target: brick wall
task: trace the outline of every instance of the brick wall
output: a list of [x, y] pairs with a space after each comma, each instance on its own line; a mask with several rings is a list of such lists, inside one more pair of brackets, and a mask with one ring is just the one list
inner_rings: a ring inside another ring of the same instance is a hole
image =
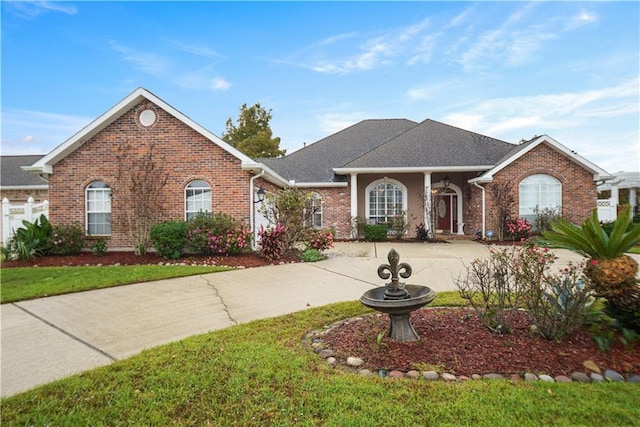
[[[593, 175], [566, 156], [548, 145], [543, 143], [509, 165], [496, 174], [492, 183], [486, 184], [487, 230], [497, 228], [493, 216], [495, 205], [491, 197], [491, 186], [510, 181], [513, 186], [515, 201], [513, 217], [518, 217], [519, 196], [518, 187], [520, 182], [531, 175], [540, 174], [547, 174], [559, 180], [562, 185], [562, 191], [563, 217], [574, 223], [580, 223], [590, 215], [592, 210], [596, 207], [597, 193], [596, 185], [593, 179]], [[481, 230], [481, 191], [477, 188], [471, 186], [471, 202], [468, 209], [477, 209], [478, 214], [470, 217], [472, 229]]]
[[[49, 183], [49, 198], [51, 209], [51, 222], [55, 224], [69, 224], [77, 221], [85, 225], [85, 187], [95, 180], [102, 180], [112, 188], [112, 230], [108, 244], [110, 248], [129, 247], [130, 242], [123, 225], [118, 222], [116, 213], [131, 209], [118, 198], [118, 183], [119, 155], [124, 156], [126, 164], [135, 164], [136, 160], [153, 150], [153, 160], [162, 170], [163, 175], [167, 177], [167, 183], [161, 190], [162, 207], [154, 218], [158, 222], [169, 219], [185, 219], [184, 198], [186, 185], [193, 180], [203, 179], [212, 187], [212, 210], [229, 214], [248, 223], [250, 210], [248, 197], [250, 173], [240, 170], [240, 160], [157, 106], [145, 100], [131, 109], [56, 165]], [[156, 122], [147, 128], [139, 123], [138, 114], [145, 109], [152, 109], [156, 114]]]

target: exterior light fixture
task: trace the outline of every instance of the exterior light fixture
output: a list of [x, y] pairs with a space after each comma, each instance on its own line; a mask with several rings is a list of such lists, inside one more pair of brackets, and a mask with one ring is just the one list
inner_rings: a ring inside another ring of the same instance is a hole
[[445, 189], [449, 187], [451, 181], [449, 176], [447, 173], [443, 179], [443, 185]]
[[253, 202], [256, 203], [260, 203], [264, 201], [266, 192], [265, 191], [261, 186], [257, 192], [257, 200]]

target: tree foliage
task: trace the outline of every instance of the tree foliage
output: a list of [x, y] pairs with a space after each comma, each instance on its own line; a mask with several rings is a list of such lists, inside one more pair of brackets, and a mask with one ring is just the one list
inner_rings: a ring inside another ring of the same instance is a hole
[[277, 157], [285, 155], [286, 150], [279, 147], [280, 141], [280, 137], [273, 137], [272, 131], [269, 124], [272, 117], [271, 110], [265, 110], [258, 102], [249, 108], [246, 104], [242, 104], [236, 126], [230, 117], [226, 123], [226, 131], [222, 134], [222, 139], [248, 156], [253, 158], [268, 157]]

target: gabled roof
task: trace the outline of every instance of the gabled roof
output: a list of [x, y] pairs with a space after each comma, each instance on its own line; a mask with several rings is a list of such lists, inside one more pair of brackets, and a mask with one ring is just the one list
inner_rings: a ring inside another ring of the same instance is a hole
[[50, 152], [31, 166], [23, 169], [28, 171], [49, 174], [53, 171], [52, 167], [61, 160], [80, 147], [87, 141], [105, 128], [114, 121], [143, 100], [148, 100], [164, 110], [214, 143], [240, 160], [243, 165], [255, 165], [255, 161], [228, 144], [155, 95], [143, 88], [138, 88], [113, 107]]
[[0, 156], [0, 188], [4, 190], [15, 189], [47, 189], [49, 185], [38, 176], [24, 171], [22, 167], [31, 165], [41, 159], [44, 155], [17, 155], [13, 156]]
[[546, 144], [553, 149], [571, 159], [571, 160], [592, 173], [594, 181], [605, 181], [615, 178], [603, 169], [581, 156], [547, 135], [542, 135], [520, 144], [516, 146], [504, 156], [496, 162], [495, 166], [469, 182], [489, 182], [493, 180], [493, 176], [501, 170], [541, 144]]
[[432, 169], [445, 168], [452, 170], [485, 170], [493, 165], [507, 153], [513, 149], [514, 145], [497, 139], [465, 130], [429, 119], [427, 119], [416, 126], [341, 167], [341, 171], [356, 170], [362, 168], [428, 168]]
[[418, 123], [405, 119], [386, 119], [376, 120], [372, 119], [362, 121], [347, 128], [309, 145], [282, 158], [258, 159], [263, 163], [287, 179], [307, 183], [320, 183], [343, 182], [344, 178], [335, 176], [333, 168], [340, 167], [375, 149], [382, 144], [416, 126]]

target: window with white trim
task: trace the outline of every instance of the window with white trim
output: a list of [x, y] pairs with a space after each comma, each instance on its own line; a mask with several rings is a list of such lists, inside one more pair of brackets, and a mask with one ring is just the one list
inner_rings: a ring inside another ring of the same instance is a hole
[[185, 187], [185, 216], [188, 221], [200, 212], [211, 212], [212, 208], [212, 199], [211, 195], [212, 193], [210, 185], [205, 180], [193, 180]]
[[407, 208], [407, 192], [406, 187], [396, 180], [384, 179], [375, 182], [369, 185], [366, 190], [366, 209], [367, 211], [366, 216], [369, 221], [374, 223], [391, 225], [395, 216], [403, 215]]
[[550, 209], [561, 213], [562, 203], [562, 186], [561, 182], [552, 176], [544, 174], [538, 174], [529, 176], [519, 183], [519, 217], [526, 219], [532, 224], [536, 224], [536, 210], [541, 211], [546, 209]]
[[311, 207], [312, 211], [311, 216], [311, 226], [315, 228], [321, 228], [323, 221], [322, 214], [323, 216], [322, 209], [322, 196], [317, 193], [313, 193], [313, 197], [311, 201]]
[[94, 181], [87, 186], [85, 191], [86, 205], [86, 229], [88, 235], [111, 235], [111, 190], [108, 185], [101, 181]]

